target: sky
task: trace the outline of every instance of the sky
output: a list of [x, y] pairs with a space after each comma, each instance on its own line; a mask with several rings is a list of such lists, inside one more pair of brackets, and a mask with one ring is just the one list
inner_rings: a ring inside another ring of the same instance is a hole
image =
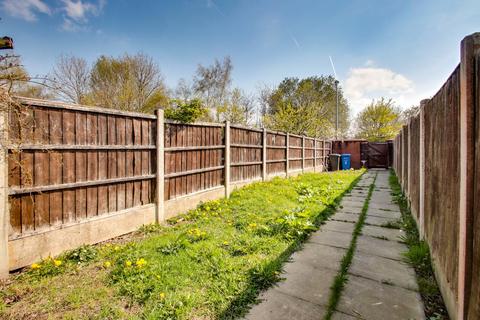
[[444, 0], [354, 0], [348, 1], [294, 0], [151, 0], [0, 0], [0, 36], [7, 35], [14, 38], [16, 53], [20, 54], [26, 68], [33, 77], [49, 74], [59, 54], [70, 54], [85, 58], [91, 63], [100, 55], [119, 56], [124, 54], [142, 52], [150, 55], [159, 66], [168, 86], [174, 88], [180, 78], [191, 79], [199, 63], [205, 65], [229, 55], [233, 62], [233, 85], [253, 94], [263, 85], [274, 86], [286, 77], [303, 77], [334, 74], [329, 57], [332, 57], [337, 76], [354, 115], [374, 99], [384, 96], [393, 99], [402, 109], [418, 104], [420, 100], [433, 96], [459, 63], [460, 41], [467, 35], [480, 30], [480, 0]]

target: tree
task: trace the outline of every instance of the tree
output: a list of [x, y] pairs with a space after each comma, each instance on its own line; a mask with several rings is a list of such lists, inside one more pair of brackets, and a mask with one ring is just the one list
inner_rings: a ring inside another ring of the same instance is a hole
[[192, 123], [196, 121], [207, 113], [208, 111], [203, 105], [202, 101], [199, 99], [194, 99], [187, 102], [180, 100], [175, 99], [171, 101], [169, 106], [165, 110], [165, 118], [183, 123]]
[[168, 94], [161, 75], [159, 68], [153, 61], [151, 57], [140, 53], [133, 56], [127, 54], [120, 58], [101, 56], [95, 63], [92, 69], [90, 77], [91, 96], [90, 97], [91, 103], [110, 108], [141, 112], [148, 112], [152, 110], [157, 103], [168, 101]]
[[53, 83], [54, 91], [62, 100], [70, 101], [70, 102], [82, 104], [87, 102], [90, 89], [89, 83], [90, 79], [90, 69], [85, 59], [69, 55], [61, 55], [57, 60], [51, 75], [49, 76], [49, 80]]
[[409, 118], [414, 117], [420, 112], [420, 108], [418, 105], [414, 105], [402, 111], [402, 119], [403, 123], [404, 123], [408, 122]]
[[193, 80], [193, 89], [197, 97], [201, 98], [210, 112], [212, 117], [218, 121], [220, 121], [220, 115], [217, 109], [226, 104], [226, 99], [227, 99], [231, 82], [231, 74], [233, 67], [230, 57], [226, 56], [221, 63], [219, 60], [215, 59], [213, 65], [206, 67], [199, 64]]
[[[269, 96], [262, 98], [266, 100], [267, 108], [264, 118], [264, 125], [275, 130], [287, 131], [298, 134], [304, 134], [317, 137], [332, 137], [335, 133], [336, 111], [336, 102], [335, 79], [331, 76], [316, 76], [303, 79], [293, 78], [285, 78], [273, 92]], [[341, 88], [339, 88], [339, 136], [345, 136], [349, 127], [349, 108], [346, 100], [343, 96]]]
[[229, 94], [227, 100], [224, 105], [217, 107], [217, 113], [220, 121], [229, 121], [234, 124], [238, 124], [247, 125], [251, 122], [253, 116], [254, 110], [254, 101], [252, 97], [247, 95], [240, 88], [234, 88]]
[[393, 139], [402, 127], [401, 111], [394, 103], [392, 99], [388, 99], [382, 98], [376, 101], [372, 101], [364, 110], [359, 113], [356, 120], [357, 130], [357, 137], [363, 139], [373, 142], [380, 142]]

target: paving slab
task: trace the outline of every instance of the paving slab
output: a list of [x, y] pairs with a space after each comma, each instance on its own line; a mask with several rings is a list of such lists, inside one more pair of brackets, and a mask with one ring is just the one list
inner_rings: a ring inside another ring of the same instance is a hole
[[321, 230], [327, 230], [347, 233], [352, 234], [352, 233], [354, 229], [354, 224], [349, 222], [343, 222], [330, 220], [325, 223], [325, 224], [321, 226]]
[[307, 301], [297, 298], [291, 296], [274, 289], [271, 289], [260, 295], [261, 303], [253, 307], [248, 314], [245, 319], [254, 320], [273, 320], [271, 319], [286, 320], [296, 319], [303, 320], [313, 320], [322, 319], [326, 312], [325, 307], [317, 305]]
[[354, 275], [359, 276], [387, 284], [392, 284], [410, 290], [418, 291], [418, 286], [416, 280], [416, 275], [414, 270], [406, 263], [393, 260], [373, 255], [357, 252], [356, 252], [353, 258], [352, 263], [349, 269], [349, 273]]
[[377, 281], [351, 275], [350, 274], [348, 282], [343, 292], [337, 308], [338, 311], [360, 318], [372, 320], [386, 320], [425, 319], [423, 308], [423, 304], [419, 293], [414, 291], [391, 285], [383, 284]]
[[398, 242], [392, 241], [387, 241], [370, 237], [364, 236], [359, 236], [357, 239], [357, 250], [360, 252], [400, 261], [403, 261], [403, 257], [402, 253], [407, 251], [407, 247], [403, 244]]
[[288, 263], [284, 269], [284, 273], [282, 276], [286, 279], [278, 283], [275, 287], [275, 289], [281, 292], [301, 299], [319, 305], [327, 306], [330, 292], [330, 288], [338, 271], [325, 268], [318, 268], [310, 264], [302, 263]]
[[307, 242], [309, 242], [326, 245], [348, 249], [351, 241], [352, 235], [348, 233], [326, 230], [321, 231], [313, 233]]
[[319, 268], [326, 268], [334, 270], [337, 270], [344, 255], [346, 250], [342, 248], [325, 245], [309, 242], [307, 242], [300, 251], [295, 252], [292, 256], [291, 259], [292, 262], [299, 262], [307, 264]]
[[369, 207], [369, 208], [376, 209], [380, 209], [386, 211], [398, 211], [399, 209], [398, 205], [396, 204], [387, 204], [372, 202], [370, 202]]
[[388, 211], [373, 209], [369, 209], [367, 212], [367, 216], [371, 216], [387, 218], [400, 219], [401, 217], [401, 213], [399, 212], [392, 211]]
[[356, 223], [358, 220], [360, 216], [359, 214], [349, 213], [348, 213], [341, 212], [337, 213], [329, 219], [332, 219], [330, 220], [343, 221]]
[[398, 219], [393, 217], [389, 218], [373, 216], [371, 215], [367, 215], [365, 222], [365, 223], [369, 225], [373, 225], [382, 227], [388, 225], [386, 224], [395, 223]]
[[385, 238], [388, 240], [393, 241], [403, 242], [402, 238], [405, 234], [405, 232], [404, 231], [400, 229], [396, 229], [384, 228], [376, 226], [364, 225], [361, 232], [363, 236], [367, 236]]

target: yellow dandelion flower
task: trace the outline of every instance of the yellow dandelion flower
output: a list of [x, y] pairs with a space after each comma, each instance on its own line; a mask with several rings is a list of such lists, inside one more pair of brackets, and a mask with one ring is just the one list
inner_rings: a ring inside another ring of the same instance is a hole
[[121, 248], [119, 246], [115, 246], [114, 249], [116, 251], [117, 251]]
[[111, 267], [111, 262], [110, 261], [106, 261], [105, 263], [104, 261], [104, 267], [107, 268]]
[[40, 269], [41, 267], [41, 265], [36, 263], [34, 263], [31, 265], [31, 269], [36, 270], [36, 269]]
[[162, 291], [159, 295], [160, 299], [164, 299], [165, 297], [165, 293], [163, 292]]
[[126, 261], [125, 262], [125, 266], [128, 267], [132, 266], [132, 262], [128, 260]]
[[249, 227], [254, 228], [258, 225], [255, 223], [251, 223], [250, 222]]
[[62, 265], [62, 261], [60, 260], [54, 260], [54, 264], [57, 268], [58, 267]]
[[147, 263], [145, 259], [141, 258], [137, 260], [136, 263], [137, 267], [143, 267]]
[[229, 244], [228, 241], [224, 241], [223, 244], [224, 245], [228, 245]]

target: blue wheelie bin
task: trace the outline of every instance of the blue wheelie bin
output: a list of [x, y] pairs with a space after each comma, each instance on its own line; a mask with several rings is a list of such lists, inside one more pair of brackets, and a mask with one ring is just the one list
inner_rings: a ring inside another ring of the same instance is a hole
[[341, 166], [342, 170], [350, 170], [351, 166], [351, 154], [341, 154]]

